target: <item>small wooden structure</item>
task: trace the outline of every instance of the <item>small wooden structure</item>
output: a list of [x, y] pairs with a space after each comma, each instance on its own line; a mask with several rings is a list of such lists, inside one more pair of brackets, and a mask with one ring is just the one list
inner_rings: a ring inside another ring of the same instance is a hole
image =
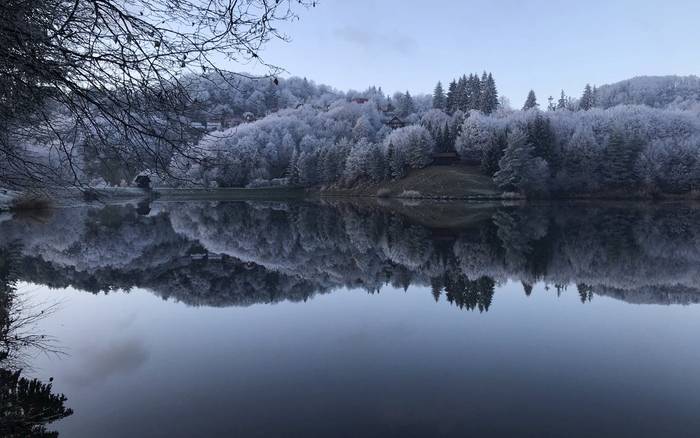
[[397, 116], [393, 116], [390, 120], [385, 123], [390, 127], [390, 128], [395, 129], [401, 128], [405, 126], [405, 123]]
[[450, 151], [446, 152], [440, 152], [432, 154], [433, 164], [436, 165], [451, 165], [460, 162], [460, 158], [459, 154], [455, 151]]
[[351, 100], [351, 101], [358, 104], [363, 104], [368, 102], [368, 99], [363, 97], [356, 97]]

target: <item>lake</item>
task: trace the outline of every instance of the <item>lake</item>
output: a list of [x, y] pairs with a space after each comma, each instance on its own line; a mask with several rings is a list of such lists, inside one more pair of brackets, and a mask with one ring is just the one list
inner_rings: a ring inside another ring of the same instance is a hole
[[298, 202], [157, 202], [150, 204], [66, 208], [0, 218], [0, 283], [17, 315], [40, 315], [23, 328], [25, 336], [46, 336], [25, 345], [2, 344], [12, 350], [5, 367], [23, 368], [23, 375], [49, 383], [73, 414], [45, 426], [63, 437], [183, 437], [216, 436], [267, 437], [561, 437], [698, 437], [700, 424], [700, 205], [685, 203], [654, 204], [582, 202], [530, 204], [337, 200]]

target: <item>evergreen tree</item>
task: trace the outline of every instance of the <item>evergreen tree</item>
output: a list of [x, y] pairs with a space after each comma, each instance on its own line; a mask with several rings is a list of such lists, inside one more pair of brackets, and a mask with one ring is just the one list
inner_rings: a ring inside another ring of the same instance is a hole
[[457, 110], [457, 85], [456, 81], [452, 80], [448, 87], [448, 91], [446, 97], [446, 106], [447, 112], [451, 113]]
[[552, 111], [556, 110], [556, 106], [554, 104], [554, 100], [553, 96], [550, 95], [548, 99], [548, 108], [547, 106], [548, 111]]
[[483, 152], [481, 159], [481, 170], [487, 175], [492, 177], [499, 169], [499, 163], [504, 154], [504, 152], [507, 146], [508, 142], [506, 133], [499, 133], [496, 141], [488, 146]]
[[299, 168], [298, 166], [299, 154], [297, 149], [295, 148], [289, 163], [286, 173], [290, 185], [298, 185], [300, 182]]
[[517, 130], [510, 133], [508, 137], [508, 145], [499, 163], [499, 169], [493, 176], [494, 182], [502, 189], [508, 191], [516, 191], [530, 196], [543, 194], [547, 189], [547, 182], [549, 178], [549, 168], [544, 160], [535, 156], [533, 147], [527, 140], [527, 134]]
[[497, 109], [498, 103], [498, 95], [494, 79], [490, 72], [488, 75], [484, 72], [481, 79], [481, 101], [480, 110], [486, 114], [490, 114]]
[[372, 143], [370, 146], [368, 169], [369, 176], [374, 183], [379, 182], [385, 179], [386, 173], [386, 164], [382, 153], [379, 146], [375, 143]]
[[549, 119], [538, 113], [534, 119], [528, 123], [527, 130], [527, 142], [531, 144], [534, 148], [534, 152], [535, 156], [542, 158], [547, 161], [551, 169], [558, 169], [559, 157], [555, 150], [555, 139], [550, 124]]
[[556, 107], [557, 110], [562, 110], [567, 109], [568, 99], [564, 91], [562, 89], [561, 94]]
[[587, 111], [594, 107], [595, 103], [595, 99], [592, 87], [588, 84], [584, 87], [584, 91], [579, 104], [580, 109]]
[[441, 82], [438, 82], [434, 90], [433, 97], [433, 108], [445, 110], [446, 106], [446, 98]]
[[468, 111], [468, 84], [467, 79], [465, 74], [458, 80], [456, 89], [457, 109], [464, 111]]
[[403, 177], [405, 173], [405, 160], [401, 151], [397, 150], [394, 145], [390, 142], [387, 149], [387, 159], [389, 171], [389, 176], [393, 179], [399, 179]]
[[407, 90], [401, 97], [400, 101], [397, 104], [397, 111], [401, 117], [406, 117], [411, 114], [415, 112], [414, 103], [412, 97]]
[[524, 105], [523, 108], [524, 111], [534, 108], [538, 107], [538, 102], [537, 104], [536, 96], [534, 90], [530, 90]]
[[481, 83], [477, 74], [470, 74], [470, 75], [467, 81], [467, 91], [468, 101], [467, 110], [479, 110], [481, 101]]
[[641, 140], [635, 137], [629, 141], [625, 141], [624, 137], [621, 133], [616, 131], [612, 134], [604, 152], [603, 175], [606, 184], [611, 188], [622, 188], [632, 186], [638, 182], [638, 176], [635, 167], [636, 163], [643, 148], [643, 144]]

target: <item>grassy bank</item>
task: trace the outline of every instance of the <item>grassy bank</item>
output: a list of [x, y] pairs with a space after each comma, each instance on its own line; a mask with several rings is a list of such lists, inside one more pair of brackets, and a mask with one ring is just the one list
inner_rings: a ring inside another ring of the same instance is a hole
[[478, 166], [458, 165], [450, 166], [431, 166], [423, 169], [413, 170], [400, 180], [384, 182], [379, 184], [360, 185], [351, 189], [331, 188], [321, 191], [321, 196], [363, 196], [393, 198], [451, 199], [474, 200], [499, 199], [503, 198], [503, 192], [496, 187], [491, 178], [482, 174]]

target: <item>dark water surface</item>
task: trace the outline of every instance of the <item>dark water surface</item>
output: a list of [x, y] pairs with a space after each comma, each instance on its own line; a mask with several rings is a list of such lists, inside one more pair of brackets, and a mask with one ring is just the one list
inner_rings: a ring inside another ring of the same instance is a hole
[[49, 354], [30, 349], [21, 357], [26, 375], [47, 382], [53, 377], [53, 393], [64, 393], [73, 414], [46, 427], [66, 437], [194, 437], [218, 436], [305, 437], [471, 436], [486, 437], [698, 437], [700, 428], [700, 205], [557, 204], [522, 207], [493, 204], [404, 204], [191, 202], [56, 210], [52, 215], [8, 218], [0, 222], [0, 276], [4, 291], [25, 299], [24, 312], [56, 305], [31, 328], [48, 336], [63, 354]]

